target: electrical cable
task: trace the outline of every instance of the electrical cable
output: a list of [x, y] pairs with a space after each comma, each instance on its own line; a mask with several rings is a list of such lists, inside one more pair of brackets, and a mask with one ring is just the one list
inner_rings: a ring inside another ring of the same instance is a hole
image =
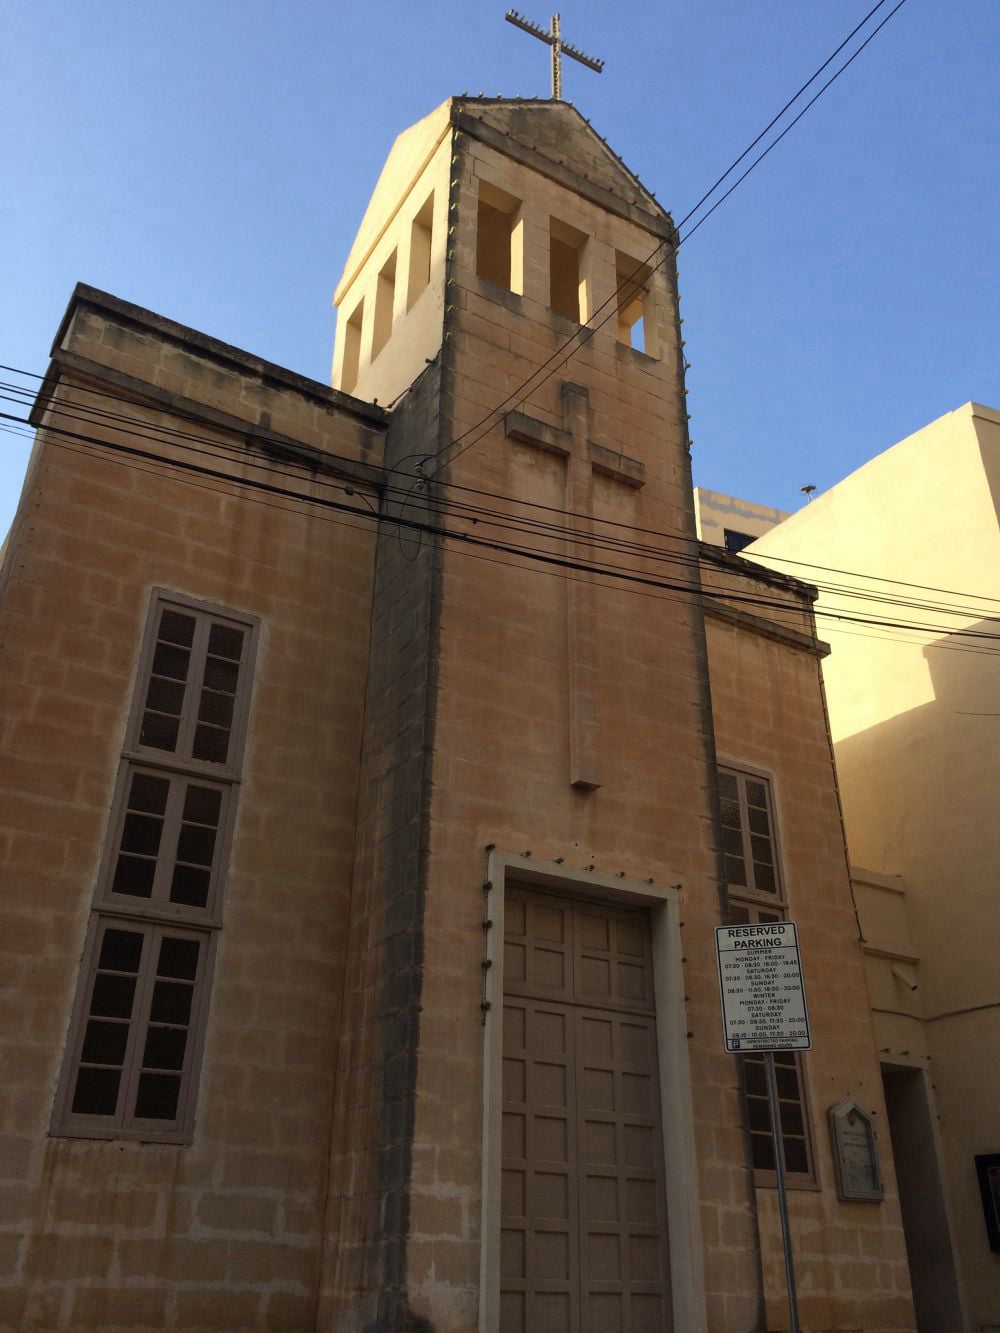
[[[595, 542], [592, 538], [552, 524], [545, 524], [543, 534], [563, 543], [567, 541], [601, 550], [615, 549], [644, 558], [673, 563], [696, 570], [701, 569], [698, 560], [650, 548], [637, 543], [618, 543], [616, 547], [599, 539]], [[824, 582], [819, 584], [825, 591], [856, 597], [867, 602], [874, 601], [933, 613], [964, 616], [975, 615], [984, 620], [994, 619], [989, 613], [974, 607], [943, 606], [922, 600], [893, 597], [880, 593]], [[539, 526], [535, 520], [518, 520], [502, 514], [492, 518], [482, 516], [491, 512], [458, 504], [458, 510], [470, 509], [470, 513], [459, 512], [457, 516], [473, 523], [482, 523], [517, 532], [534, 531]], [[270, 464], [251, 459], [243, 449], [233, 455], [238, 458], [242, 466], [249, 466], [273, 475], [275, 468]], [[424, 503], [448, 516], [455, 516], [455, 504], [446, 507], [432, 497], [425, 496]], [[743, 583], [754, 574], [752, 570], [723, 570]], [[82, 419], [53, 403], [52, 410], [58, 412], [64, 419], [77, 420]], [[191, 451], [203, 456], [215, 459], [216, 455], [202, 447]], [[146, 431], [122, 431], [145, 440], [150, 438]], [[127, 420], [134, 425], [139, 424], [135, 418], [109, 414], [117, 421]], [[311, 484], [323, 484], [318, 478], [312, 477]], [[711, 555], [706, 551], [704, 558], [711, 561]], [[199, 438], [199, 444], [204, 445], [204, 440]], [[288, 476], [286, 471], [279, 475]]]
[[[561, 569], [594, 574], [623, 582], [675, 593], [697, 593], [702, 600], [739, 603], [787, 612], [795, 609], [767, 598], [703, 588], [699, 590], [688, 584], [678, 584], [632, 572], [568, 559], [517, 544], [495, 542], [468, 534], [456, 533], [447, 528], [411, 519], [394, 518], [353, 507], [322, 496], [310, 496], [252, 478], [240, 477], [185, 460], [172, 459], [130, 446], [111, 442], [50, 425], [46, 430], [104, 449], [186, 470], [234, 485], [294, 499], [299, 502], [322, 507], [376, 521], [380, 525], [387, 522], [412, 531], [425, 532], [452, 541], [519, 557]], [[842, 611], [823, 610], [824, 616], [849, 623], [937, 635], [944, 633], [954, 639], [973, 639], [977, 644], [1000, 639], [1000, 634], [968, 629], [945, 630], [938, 626], [860, 616]], [[344, 487], [345, 494], [353, 494], [353, 488]], [[0, 414], [3, 418], [19, 420], [7, 414]]]
[[[426, 494], [423, 502], [445, 515], [521, 533], [538, 531], [554, 540], [686, 566], [694, 570], [700, 569], [702, 559], [712, 560], [711, 554], [685, 556], [633, 542], [615, 541], [565, 528], [561, 525], [517, 517], [454, 501], [443, 503]], [[940, 614], [964, 616], [975, 615], [984, 620], [995, 620], [991, 613], [976, 607], [945, 606], [920, 599], [894, 597], [883, 592], [817, 580], [817, 585], [825, 592]], [[71, 407], [119, 422], [148, 426], [146, 430], [121, 432], [147, 440], [151, 439], [149, 430], [194, 440], [202, 447], [192, 451], [214, 459], [215, 454], [204, 448], [205, 439], [151, 423], [141, 423], [134, 417], [93, 408], [89, 405], [72, 403]], [[230, 451], [242, 464], [273, 475], [275, 465], [254, 460], [244, 449], [233, 445]], [[68, 411], [66, 405], [50, 401], [49, 409], [67, 420], [89, 421], [87, 417]], [[753, 576], [751, 571], [728, 570], [720, 561], [716, 569], [744, 581]], [[324, 485], [321, 479], [315, 476], [310, 479], [314, 485]]]

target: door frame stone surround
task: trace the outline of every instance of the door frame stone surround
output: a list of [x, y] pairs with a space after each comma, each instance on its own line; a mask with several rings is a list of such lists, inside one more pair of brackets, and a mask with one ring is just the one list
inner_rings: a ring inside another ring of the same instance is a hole
[[489, 850], [487, 915], [492, 923], [486, 934], [487, 976], [484, 1047], [483, 1157], [479, 1333], [499, 1333], [499, 1304], [503, 1001], [504, 986], [503, 963], [505, 888], [511, 881], [541, 890], [618, 905], [640, 907], [649, 910], [652, 945], [670, 1268], [674, 1328], [689, 1333], [705, 1333], [707, 1325], [700, 1223], [700, 1199], [696, 1155], [680, 931], [681, 885], [653, 884], [570, 867], [493, 849]]

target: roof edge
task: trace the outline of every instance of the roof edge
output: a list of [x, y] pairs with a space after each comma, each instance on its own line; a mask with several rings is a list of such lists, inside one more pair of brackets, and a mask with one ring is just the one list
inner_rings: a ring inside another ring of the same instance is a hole
[[515, 105], [552, 105], [552, 99], [453, 97], [451, 101], [451, 122], [456, 131], [461, 131], [565, 186], [598, 205], [668, 240], [674, 237], [676, 229], [669, 213], [573, 103], [561, 101], [557, 105], [565, 107], [578, 118], [587, 131], [613, 159], [616, 164], [632, 183], [646, 206], [629, 201], [593, 181], [580, 176], [569, 167], [539, 153], [534, 153], [511, 136], [506, 135], [473, 114], [470, 109], [476, 106]]
[[204, 357], [251, 373], [262, 379], [269, 380], [335, 407], [374, 426], [387, 427], [391, 415], [386, 410], [286, 368], [100, 289], [78, 282], [75, 286], [52, 343], [52, 356], [61, 347], [74, 314], [80, 307], [88, 307], [111, 314], [135, 327], [148, 330], [172, 342], [193, 348]]

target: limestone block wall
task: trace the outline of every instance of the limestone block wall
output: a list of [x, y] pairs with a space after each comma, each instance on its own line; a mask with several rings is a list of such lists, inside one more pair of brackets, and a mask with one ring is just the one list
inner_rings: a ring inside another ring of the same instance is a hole
[[[7, 1329], [312, 1329], [315, 1321], [347, 930], [373, 559], [370, 527], [310, 517], [298, 500], [271, 497], [75, 442], [43, 428], [6, 557], [2, 631], [2, 784], [4, 1084], [0, 1096], [0, 1175], [5, 1203], [0, 1260], [0, 1327]], [[260, 631], [247, 744], [209, 1012], [192, 1142], [182, 1145], [65, 1138], [50, 1134], [50, 1121], [147, 612], [153, 588], [163, 588], [259, 617]], [[233, 418], [261, 416], [320, 445], [331, 410], [270, 382], [242, 394], [226, 392], [238, 369], [91, 309], [78, 311], [59, 346]], [[73, 429], [182, 460], [191, 456], [155, 428], [169, 426], [196, 435], [200, 462], [315, 494], [313, 474], [246, 456], [245, 439], [154, 406], [115, 401], [144, 439], [103, 418]], [[96, 399], [90, 375], [85, 382], [64, 378], [44, 419], [58, 428]], [[350, 413], [331, 434], [358, 459], [377, 432]]]
[[[720, 759], [734, 766], [744, 765], [770, 775], [789, 916], [798, 925], [814, 1046], [803, 1058], [808, 1113], [816, 1170], [815, 1187], [790, 1191], [790, 1211], [802, 1323], [806, 1328], [914, 1329], [906, 1254], [872, 1020], [867, 1001], [864, 958], [851, 893], [830, 742], [824, 719], [819, 659], [814, 652], [712, 617], [707, 622], [716, 738]], [[838, 1198], [826, 1114], [828, 1109], [850, 1095], [875, 1116], [887, 1197], [879, 1204], [841, 1202]], [[768, 1327], [785, 1327], [784, 1273], [775, 1189], [758, 1186], [754, 1191], [763, 1254]], [[727, 1083], [734, 1088], [739, 1076], [732, 1065]]]

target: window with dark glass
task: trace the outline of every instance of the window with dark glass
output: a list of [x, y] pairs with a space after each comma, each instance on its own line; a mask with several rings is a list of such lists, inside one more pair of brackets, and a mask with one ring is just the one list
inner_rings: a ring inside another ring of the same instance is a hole
[[209, 964], [219, 926], [227, 836], [237, 795], [252, 664], [253, 624], [194, 604], [157, 596], [153, 600], [109, 830], [54, 1121], [54, 1132], [96, 1137], [126, 1137], [175, 1141], [190, 1136], [200, 1025], [204, 1021]]
[[[760, 775], [723, 767], [718, 773], [724, 855], [729, 899], [729, 924], [772, 924], [786, 919], [787, 905], [779, 864], [773, 794], [769, 780]], [[806, 1108], [803, 1061], [796, 1052], [774, 1052], [781, 1121], [781, 1148], [785, 1170], [791, 1183], [808, 1183], [815, 1179]], [[763, 1053], [740, 1055], [744, 1095], [753, 1166], [759, 1172], [774, 1173], [774, 1146]]]
[[101, 918], [95, 935], [93, 955], [88, 978], [78, 1060], [69, 1097], [69, 1113], [81, 1123], [94, 1121], [105, 1129], [135, 1127], [147, 1122], [153, 1130], [178, 1123], [192, 1072], [192, 1025], [196, 1012], [196, 996], [204, 972], [208, 938], [189, 932]]
[[138, 749], [172, 755], [182, 761], [195, 761], [226, 767], [229, 763], [241, 673], [249, 639], [249, 628], [229, 624], [212, 616], [194, 614], [163, 604], [159, 610], [136, 742]]
[[741, 892], [776, 895], [779, 891], [771, 798], [767, 779], [723, 768], [718, 774], [722, 817], [722, 832], [727, 882], [733, 894]]
[[738, 553], [756, 540], [756, 536], [736, 530], [723, 528], [724, 548], [729, 553]]

